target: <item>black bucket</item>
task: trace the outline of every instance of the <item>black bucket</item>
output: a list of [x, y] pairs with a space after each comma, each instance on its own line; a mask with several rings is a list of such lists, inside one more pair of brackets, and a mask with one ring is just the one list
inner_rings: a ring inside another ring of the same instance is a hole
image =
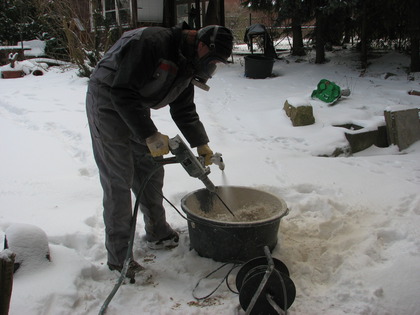
[[[272, 251], [276, 245], [280, 221], [283, 216], [287, 215], [288, 211], [286, 204], [283, 200], [269, 193], [252, 188], [232, 186], [218, 186], [217, 193], [222, 201], [213, 193], [206, 189], [200, 189], [185, 196], [181, 201], [181, 207], [187, 216], [190, 241], [190, 248], [195, 249], [200, 256], [211, 258], [217, 261], [226, 262], [244, 262], [250, 259], [264, 255], [264, 245]], [[234, 215], [230, 214], [223, 202], [227, 205]]]
[[263, 79], [271, 76], [274, 64], [274, 60], [275, 59], [260, 55], [249, 55], [244, 57], [245, 61], [245, 76], [248, 77], [258, 79]]

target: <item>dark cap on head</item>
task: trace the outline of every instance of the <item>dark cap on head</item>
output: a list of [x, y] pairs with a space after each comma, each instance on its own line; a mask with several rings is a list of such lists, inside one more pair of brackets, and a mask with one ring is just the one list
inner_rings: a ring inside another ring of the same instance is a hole
[[210, 25], [200, 29], [197, 33], [197, 39], [202, 42], [208, 46], [212, 54], [226, 61], [232, 53], [233, 45], [233, 36], [231, 31], [227, 28], [222, 26], [216, 25]]

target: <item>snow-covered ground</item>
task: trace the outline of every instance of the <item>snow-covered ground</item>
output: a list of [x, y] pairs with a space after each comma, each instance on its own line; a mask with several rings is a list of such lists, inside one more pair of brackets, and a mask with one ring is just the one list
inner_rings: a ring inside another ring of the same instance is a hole
[[[332, 125], [351, 123], [371, 128], [384, 123], [384, 110], [388, 108], [419, 108], [420, 97], [408, 94], [408, 90], [419, 89], [419, 77], [407, 76], [408, 56], [392, 52], [371, 60], [372, 64], [362, 77], [357, 67], [357, 56], [351, 49], [328, 53], [331, 62], [324, 65], [313, 64], [314, 53], [298, 61], [290, 55], [274, 63], [274, 77], [258, 80], [245, 78], [243, 57], [221, 69], [210, 82], [210, 92], [196, 91], [196, 101], [199, 114], [207, 129], [212, 149], [222, 153], [226, 166], [224, 174], [214, 165], [209, 177], [217, 185], [247, 186], [270, 192], [285, 200], [291, 212], [281, 222], [274, 257], [283, 261], [288, 267], [298, 293], [289, 314], [420, 314], [420, 160], [420, 142], [400, 152], [397, 146], [382, 148], [372, 147], [351, 156], [322, 157], [347, 144], [343, 129]], [[18, 79], [0, 79], [0, 163], [2, 167], [0, 181], [0, 240], [13, 224], [31, 224], [45, 231], [49, 242], [51, 262], [24, 264], [15, 274], [10, 314], [97, 314], [119, 276], [107, 269], [101, 201], [102, 195], [96, 166], [93, 160], [84, 104], [87, 79], [77, 77], [75, 69], [52, 67], [41, 76], [28, 75]], [[143, 222], [139, 216], [135, 246], [135, 257], [148, 271], [134, 284], [123, 284], [108, 307], [108, 314], [241, 314], [238, 296], [224, 284], [208, 299], [197, 301], [192, 294], [196, 283], [195, 296], [205, 296], [215, 288], [227, 273], [229, 265], [206, 279], [201, 279], [221, 265], [190, 250], [187, 223], [170, 205], [165, 204], [169, 223], [181, 231], [180, 247], [170, 251], [152, 251], [143, 242]], [[180, 165], [166, 166], [165, 196], [178, 207], [183, 196], [202, 187], [202, 182], [188, 176]], [[282, 108], [287, 98], [296, 98], [310, 102], [314, 109], [315, 125], [294, 128]], [[309, 98], [322, 78], [330, 79], [343, 88], [350, 88], [352, 94], [331, 106]], [[179, 133], [166, 108], [152, 112], [160, 132], [173, 136]], [[228, 279], [234, 289], [235, 270]]]

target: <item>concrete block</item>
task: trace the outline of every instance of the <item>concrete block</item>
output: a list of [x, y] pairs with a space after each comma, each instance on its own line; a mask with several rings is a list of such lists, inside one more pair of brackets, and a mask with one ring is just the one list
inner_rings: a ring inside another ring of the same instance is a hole
[[373, 145], [380, 147], [387, 147], [388, 145], [387, 137], [386, 126], [381, 126], [374, 130], [368, 130], [360, 129], [354, 132], [345, 132], [345, 136], [349, 143], [351, 149], [351, 153], [354, 153], [362, 151], [368, 148]]
[[407, 148], [412, 144], [420, 139], [420, 109], [414, 108], [415, 109], [399, 110], [387, 110], [384, 112], [387, 130], [388, 140], [389, 144], [394, 144], [398, 146], [401, 151]]

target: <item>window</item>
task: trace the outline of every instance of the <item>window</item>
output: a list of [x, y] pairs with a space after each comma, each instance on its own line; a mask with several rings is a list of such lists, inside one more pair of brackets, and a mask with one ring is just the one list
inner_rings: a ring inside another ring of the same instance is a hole
[[101, 0], [101, 10], [106, 22], [112, 25], [126, 26], [130, 24], [131, 16], [131, 10], [132, 6], [131, 4], [133, 0]]
[[[188, 23], [191, 27], [196, 28], [203, 25], [204, 16], [204, 12], [206, 12], [209, 0], [199, 0], [200, 4], [199, 8], [196, 8], [196, 0], [176, 0], [176, 13], [177, 23], [180, 23], [184, 21]], [[197, 26], [197, 21], [199, 23]]]

